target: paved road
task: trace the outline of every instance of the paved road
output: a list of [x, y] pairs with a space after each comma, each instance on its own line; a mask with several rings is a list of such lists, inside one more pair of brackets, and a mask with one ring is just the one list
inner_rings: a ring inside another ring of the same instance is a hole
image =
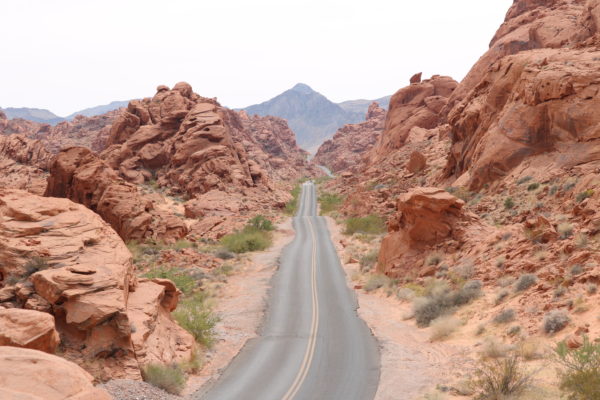
[[317, 203], [314, 185], [309, 181], [303, 185], [298, 213], [294, 219], [295, 239], [282, 252], [280, 269], [274, 277], [269, 304], [262, 330], [257, 338], [250, 341], [233, 361], [216, 383], [196, 394], [197, 399], [224, 400], [372, 400], [376, 392], [379, 378], [379, 354], [377, 345], [365, 323], [357, 317], [355, 297], [348, 287], [336, 252], [332, 243], [324, 218], [316, 216]]

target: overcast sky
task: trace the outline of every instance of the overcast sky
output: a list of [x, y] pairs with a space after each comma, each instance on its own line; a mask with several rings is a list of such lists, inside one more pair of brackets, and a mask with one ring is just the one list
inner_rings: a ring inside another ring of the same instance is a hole
[[117, 0], [6, 0], [1, 2], [0, 44], [1, 64], [0, 107], [44, 107], [61, 116], [92, 106], [139, 97], [152, 96], [158, 84], [171, 86], [180, 80], [189, 82], [197, 93], [209, 97], [217, 97], [222, 104], [231, 107], [242, 107], [267, 100], [299, 82], [306, 83], [335, 102], [360, 98], [374, 99], [389, 94], [406, 85], [411, 74], [421, 71], [428, 77], [433, 74], [449, 75], [460, 81], [487, 47], [513, 0], [211, 0]]

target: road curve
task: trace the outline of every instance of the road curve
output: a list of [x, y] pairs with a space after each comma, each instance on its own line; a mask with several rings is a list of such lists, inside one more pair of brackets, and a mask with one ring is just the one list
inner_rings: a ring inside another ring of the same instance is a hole
[[279, 270], [273, 278], [269, 303], [263, 326], [257, 338], [250, 340], [217, 381], [196, 393], [192, 398], [211, 400], [368, 400], [374, 399], [379, 379], [379, 354], [377, 344], [366, 324], [357, 316], [355, 296], [348, 288], [338, 257], [323, 217], [316, 216], [317, 205], [314, 183], [303, 183], [298, 212], [293, 222], [296, 233], [295, 239], [282, 252]]

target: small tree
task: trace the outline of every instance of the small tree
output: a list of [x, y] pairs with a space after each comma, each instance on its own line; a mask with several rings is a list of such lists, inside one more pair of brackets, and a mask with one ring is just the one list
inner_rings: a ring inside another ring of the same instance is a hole
[[600, 393], [600, 344], [590, 342], [589, 337], [584, 337], [583, 343], [581, 347], [577, 349], [569, 349], [565, 342], [560, 342], [555, 349], [556, 359], [563, 369], [559, 372], [560, 382], [560, 389], [567, 394], [570, 400], [597, 400]]

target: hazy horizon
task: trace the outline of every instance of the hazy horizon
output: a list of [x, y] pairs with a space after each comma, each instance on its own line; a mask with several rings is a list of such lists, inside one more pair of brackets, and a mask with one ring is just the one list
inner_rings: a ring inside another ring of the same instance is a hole
[[216, 97], [226, 107], [241, 108], [266, 101], [300, 82], [305, 83], [335, 102], [358, 99], [373, 99], [389, 95], [407, 84], [411, 75], [421, 71], [426, 79], [434, 74], [448, 75], [460, 81], [485, 50], [513, 0], [494, 0], [487, 2], [459, 0], [450, 4], [442, 0], [431, 0], [407, 4], [385, 0], [375, 0], [365, 7], [363, 2], [335, 0], [323, 1], [290, 1], [260, 0], [250, 3], [239, 0], [214, 3], [178, 0], [167, 3], [156, 1], [129, 1], [125, 3], [112, 0], [97, 3], [62, 0], [52, 2], [26, 0], [4, 2], [4, 18], [0, 31], [6, 39], [0, 47], [5, 60], [3, 90], [0, 94], [0, 107], [25, 107], [47, 109], [62, 117], [79, 110], [120, 100], [153, 96], [156, 85], [165, 84], [171, 87], [178, 81], [188, 81], [197, 93], [207, 97]]

